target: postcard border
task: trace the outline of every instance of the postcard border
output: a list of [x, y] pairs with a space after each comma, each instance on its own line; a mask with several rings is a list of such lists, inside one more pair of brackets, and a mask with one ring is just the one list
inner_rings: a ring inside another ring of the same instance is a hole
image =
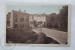
[[[71, 4], [51, 4], [42, 3], [38, 4], [32, 3], [6, 3], [5, 6], [5, 29], [4, 27], [5, 31], [5, 35], [6, 35], [6, 18], [7, 6], [10, 5], [36, 5], [34, 6], [39, 5], [43, 5], [41, 6], [50, 5], [54, 6], [52, 5], [57, 6], [58, 5], [58, 6], [62, 5], [60, 6], [67, 5], [68, 5], [68, 44], [26, 44], [16, 43], [16, 45], [17, 45], [24, 46], [22, 45], [27, 46], [40, 46], [44, 47], [42, 46], [48, 47], [46, 46], [56, 47], [54, 46], [59, 47], [57, 46], [61, 47], [65, 47], [66, 45], [66, 47], [70, 46], [70, 43], [71, 39], [70, 41], [71, 35], [71, 12], [70, 14], [71, 10]], [[8, 45], [6, 42], [6, 36], [5, 36], [5, 40], [4, 44], [7, 45]], [[13, 44], [9, 43], [12, 45], [15, 45], [15, 43], [11, 43]]]

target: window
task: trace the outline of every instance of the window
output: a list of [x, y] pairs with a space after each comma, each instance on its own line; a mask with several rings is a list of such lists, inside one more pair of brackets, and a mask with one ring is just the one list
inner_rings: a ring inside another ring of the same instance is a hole
[[7, 20], [10, 20], [10, 17], [7, 13]]
[[19, 21], [17, 20], [19, 19], [15, 18], [15, 22]]
[[27, 31], [27, 28], [26, 29]]
[[23, 28], [24, 26], [24, 24], [20, 24], [20, 27]]
[[7, 21], [7, 26], [10, 26], [10, 21]]
[[19, 21], [18, 20], [17, 15], [15, 15], [15, 22]]
[[17, 18], [17, 15], [14, 16]]
[[15, 24], [14, 28], [18, 28], [18, 24]]
[[28, 21], [28, 18], [26, 18], [26, 21]]
[[24, 20], [23, 15], [20, 19], [21, 22], [25, 21]]

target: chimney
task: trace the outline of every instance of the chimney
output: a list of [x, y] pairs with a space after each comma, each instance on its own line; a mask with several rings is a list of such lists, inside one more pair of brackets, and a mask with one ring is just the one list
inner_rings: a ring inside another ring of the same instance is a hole
[[38, 14], [39, 16], [39, 13]]
[[45, 15], [45, 12], [44, 13]]
[[14, 11], [13, 9], [12, 12]]
[[20, 8], [19, 11], [20, 12], [21, 12]]
[[23, 11], [26, 13], [26, 10]]

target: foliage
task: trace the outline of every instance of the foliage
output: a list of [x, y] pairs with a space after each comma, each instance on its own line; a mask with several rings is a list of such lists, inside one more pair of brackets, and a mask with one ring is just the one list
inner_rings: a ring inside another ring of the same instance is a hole
[[32, 23], [36, 28], [37, 26], [37, 21], [35, 20], [33, 20]]
[[26, 43], [31, 44], [29, 43], [34, 44], [38, 44], [36, 43], [44, 44], [48, 44], [53, 42], [57, 44], [58, 43], [54, 42], [54, 40], [52, 38], [48, 37], [43, 33], [39, 32], [41, 33], [38, 33], [38, 34], [32, 31], [27, 31], [19, 29], [6, 29], [6, 43], [9, 43], [9, 41], [13, 43]]
[[59, 13], [60, 14], [56, 14], [54, 13], [50, 14], [49, 18], [50, 16], [49, 23], [47, 24], [49, 28], [57, 28], [59, 30], [63, 31], [67, 31], [68, 25], [68, 6], [63, 6]]
[[58, 13], [58, 24], [59, 30], [67, 31], [68, 25], [68, 6], [63, 6], [62, 10], [61, 8], [59, 15]]
[[28, 40], [32, 39], [36, 40], [37, 38], [37, 34], [35, 32], [31, 31], [27, 31], [19, 29], [12, 29], [10, 30], [6, 29], [6, 40], [7, 44], [9, 40], [10, 41], [13, 43], [24, 43]]

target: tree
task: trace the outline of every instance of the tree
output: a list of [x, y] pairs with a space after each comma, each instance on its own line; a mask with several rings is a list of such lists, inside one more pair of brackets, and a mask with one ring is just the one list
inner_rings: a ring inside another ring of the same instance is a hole
[[56, 23], [55, 22], [56, 18], [56, 14], [55, 13], [51, 13], [53, 14], [50, 14], [50, 24], [49, 24], [51, 27], [55, 27]]
[[60, 11], [58, 15], [58, 24], [59, 30], [67, 31], [68, 25], [68, 6], [63, 6], [63, 7]]
[[35, 27], [37, 27], [37, 23], [36, 20], [33, 20], [32, 22]]
[[43, 27], [42, 23], [44, 22], [40, 21], [37, 23], [39, 23], [41, 30], [39, 31], [42, 31], [42, 25]]
[[48, 16], [47, 17], [47, 27], [50, 28], [54, 28], [58, 29], [62, 31], [67, 31], [68, 27], [68, 6], [63, 6], [62, 9], [61, 8], [59, 14], [53, 13]]

